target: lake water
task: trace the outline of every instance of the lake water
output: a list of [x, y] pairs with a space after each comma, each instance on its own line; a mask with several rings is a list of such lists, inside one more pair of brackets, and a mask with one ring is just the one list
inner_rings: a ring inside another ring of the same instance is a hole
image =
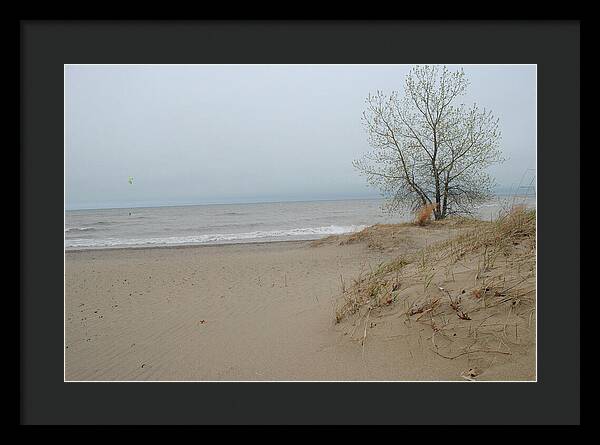
[[[393, 215], [384, 214], [380, 208], [384, 202], [380, 199], [349, 200], [211, 205], [81, 210], [65, 211], [65, 248], [69, 250], [105, 248], [261, 242], [316, 239], [327, 235], [348, 233], [358, 231], [367, 226], [379, 223], [393, 223], [410, 221], [414, 216], [408, 211]], [[495, 218], [503, 205], [515, 198], [497, 197], [476, 209], [476, 216], [483, 219]], [[516, 198], [517, 203], [523, 203], [530, 207], [535, 207], [535, 196]]]

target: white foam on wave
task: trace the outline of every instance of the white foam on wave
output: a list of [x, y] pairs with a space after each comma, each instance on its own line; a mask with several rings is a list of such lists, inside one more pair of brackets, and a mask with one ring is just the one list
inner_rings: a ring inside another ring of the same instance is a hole
[[210, 234], [186, 236], [159, 237], [127, 239], [112, 238], [94, 239], [71, 239], [65, 240], [65, 248], [89, 248], [135, 246], [168, 245], [183, 245], [198, 244], [221, 243], [229, 243], [258, 240], [279, 240], [283, 238], [292, 239], [314, 239], [324, 236], [356, 232], [365, 228], [365, 225], [338, 226], [332, 225], [327, 226], [308, 228], [301, 228], [224, 234]]
[[72, 227], [70, 228], [65, 228], [65, 232], [70, 232], [87, 231], [92, 231], [96, 229], [92, 227]]

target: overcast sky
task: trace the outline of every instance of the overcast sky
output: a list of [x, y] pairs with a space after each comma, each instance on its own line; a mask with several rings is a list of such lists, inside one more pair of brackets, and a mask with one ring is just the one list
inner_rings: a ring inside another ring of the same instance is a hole
[[[351, 198], [377, 196], [353, 167], [352, 160], [359, 158], [369, 149], [361, 119], [366, 95], [376, 91], [403, 91], [404, 79], [411, 67], [407, 65], [287, 65], [89, 66], [67, 65], [65, 69], [65, 155], [66, 209], [138, 206]], [[463, 65], [464, 70], [471, 83], [464, 103], [476, 102], [499, 116], [505, 164], [489, 169], [500, 186], [517, 186], [527, 169], [535, 169], [536, 143], [536, 69], [534, 65]], [[133, 184], [128, 183], [128, 176], [134, 176]]]

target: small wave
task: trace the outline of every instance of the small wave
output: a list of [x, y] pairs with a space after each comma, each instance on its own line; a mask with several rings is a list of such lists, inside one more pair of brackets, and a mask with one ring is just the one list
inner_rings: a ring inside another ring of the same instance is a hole
[[93, 240], [85, 239], [74, 239], [66, 240], [65, 248], [93, 248], [127, 246], [177, 245], [204, 244], [217, 243], [230, 243], [261, 240], [302, 239], [314, 239], [324, 236], [356, 232], [365, 228], [365, 225], [341, 226], [330, 225], [321, 227], [288, 229], [265, 231], [259, 231], [239, 233], [219, 234], [209, 234], [189, 236], [160, 237], [128, 239], [109, 238]]
[[[264, 225], [261, 221], [256, 223], [240, 223], [220, 224], [204, 226], [200, 229], [205, 230], [234, 230], [239, 227], [242, 228], [251, 228], [258, 227]], [[191, 227], [189, 228], [180, 228], [181, 232], [192, 233], [197, 233], [199, 229], [198, 227]], [[165, 227], [162, 231], [172, 231], [173, 229], [169, 227]]]
[[65, 231], [66, 233], [73, 232], [92, 231], [96, 230], [95, 228], [91, 227], [73, 227], [71, 228], [66, 228]]

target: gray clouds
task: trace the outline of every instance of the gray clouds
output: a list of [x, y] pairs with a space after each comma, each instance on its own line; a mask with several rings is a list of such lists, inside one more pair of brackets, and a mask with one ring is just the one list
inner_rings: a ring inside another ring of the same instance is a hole
[[[411, 67], [403, 65], [285, 65], [89, 66], [67, 65], [65, 69], [65, 142], [66, 208], [189, 204], [377, 196], [350, 164], [367, 150], [366, 135], [360, 121], [366, 95], [379, 89], [385, 92], [403, 89], [404, 77]], [[503, 135], [502, 146], [508, 161], [491, 171], [500, 185], [509, 186], [519, 181], [525, 169], [535, 167], [535, 99], [536, 77], [535, 66], [466, 66], [464, 70], [471, 82], [466, 103], [474, 101], [499, 116]], [[133, 186], [126, 181], [129, 175], [135, 177]]]

